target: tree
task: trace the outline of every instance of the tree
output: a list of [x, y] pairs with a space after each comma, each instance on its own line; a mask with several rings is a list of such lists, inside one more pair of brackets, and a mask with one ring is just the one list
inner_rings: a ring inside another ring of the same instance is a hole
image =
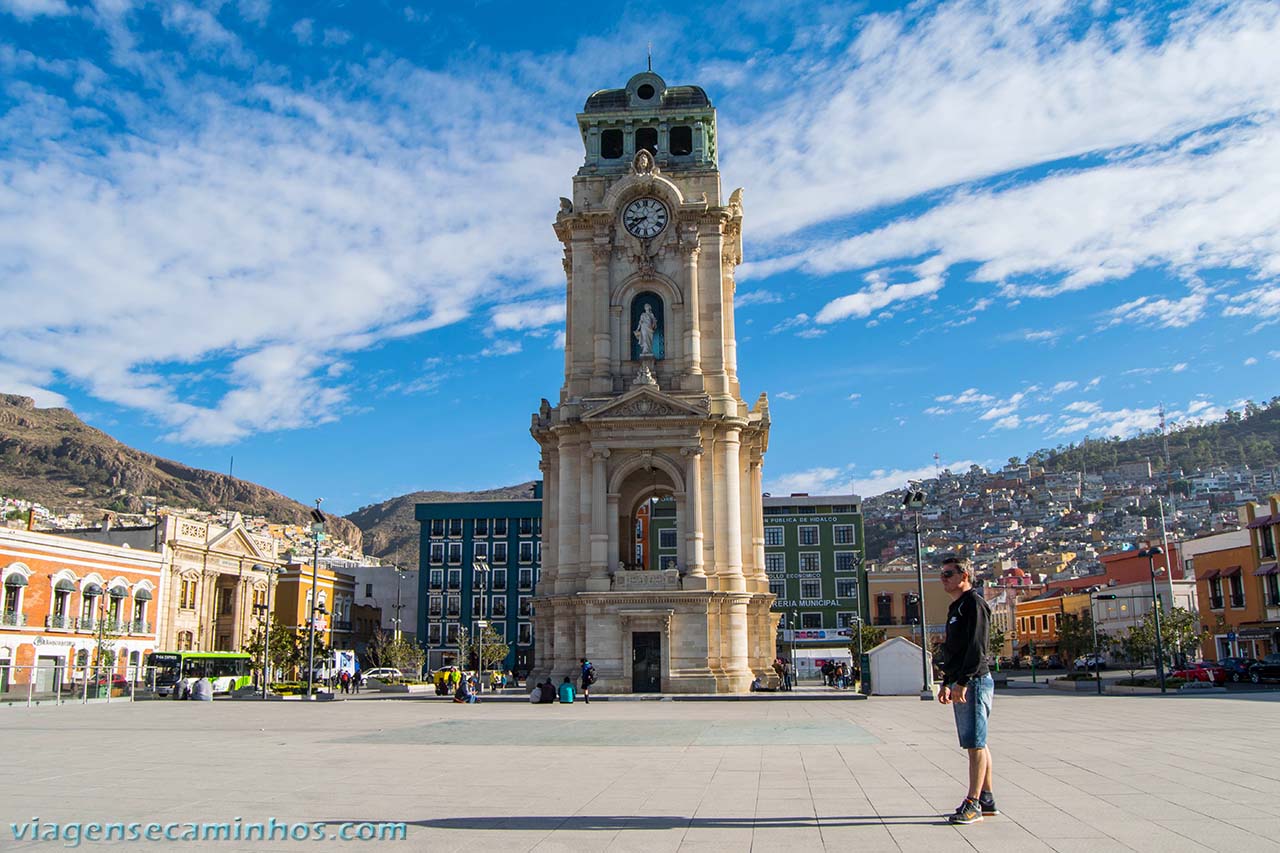
[[[273, 672], [293, 672], [304, 663], [306, 650], [299, 639], [305, 639], [305, 634], [299, 634], [276, 621], [271, 627], [269, 645], [270, 666]], [[265, 625], [259, 624], [252, 635], [242, 647], [242, 651], [252, 657], [254, 669], [260, 673], [264, 641]]]
[[483, 644], [479, 638], [472, 639], [468, 631], [460, 628], [458, 632], [458, 645], [462, 659], [467, 661], [469, 666], [474, 669], [478, 662], [477, 657], [482, 644], [483, 646], [483, 665], [479, 669], [484, 670], [493, 669], [509, 655], [509, 647], [502, 636], [498, 634], [492, 625], [486, 625], [482, 632]]
[[[1178, 658], [1198, 648], [1209, 634], [1203, 629], [1196, 615], [1184, 608], [1175, 607], [1168, 613], [1162, 615], [1161, 626], [1161, 637], [1168, 652]], [[1154, 621], [1152, 614], [1147, 615]]]
[[[885, 629], [871, 626], [864, 623], [850, 626], [850, 631], [861, 631], [861, 648], [864, 653], [885, 641], [886, 633]], [[856, 632], [850, 644], [850, 654], [856, 658], [859, 648], [859, 644]]]
[[1058, 652], [1068, 670], [1074, 669], [1074, 663], [1077, 657], [1086, 652], [1092, 652], [1094, 644], [1092, 613], [1083, 610], [1080, 614], [1063, 614], [1058, 629]]
[[405, 637], [395, 638], [387, 632], [379, 630], [368, 643], [367, 652], [373, 665], [381, 667], [391, 667], [406, 672], [420, 673], [425, 657], [422, 649], [416, 642]]
[[988, 652], [991, 657], [998, 661], [1003, 654], [1004, 649], [1007, 637], [1005, 631], [1000, 629], [992, 628], [989, 635], [989, 641]]
[[1130, 627], [1120, 639], [1119, 644], [1125, 660], [1126, 668], [1129, 672], [1131, 679], [1136, 677], [1137, 670], [1141, 668], [1145, 662], [1146, 658], [1154, 653], [1155, 645], [1153, 626], [1145, 620], [1138, 625]]

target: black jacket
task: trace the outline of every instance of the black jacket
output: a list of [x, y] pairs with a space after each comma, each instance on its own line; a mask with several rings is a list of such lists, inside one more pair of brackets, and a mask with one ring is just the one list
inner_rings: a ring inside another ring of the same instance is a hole
[[940, 649], [940, 664], [944, 684], [966, 686], [972, 679], [985, 675], [989, 672], [987, 661], [989, 639], [990, 607], [978, 591], [971, 589], [961, 595], [949, 605], [944, 641]]

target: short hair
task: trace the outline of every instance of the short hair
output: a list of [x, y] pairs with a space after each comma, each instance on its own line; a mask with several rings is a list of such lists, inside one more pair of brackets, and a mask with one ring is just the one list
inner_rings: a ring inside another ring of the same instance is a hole
[[942, 567], [953, 566], [965, 574], [966, 578], [972, 581], [974, 578], [974, 568], [972, 563], [969, 559], [957, 556], [948, 556], [942, 560]]

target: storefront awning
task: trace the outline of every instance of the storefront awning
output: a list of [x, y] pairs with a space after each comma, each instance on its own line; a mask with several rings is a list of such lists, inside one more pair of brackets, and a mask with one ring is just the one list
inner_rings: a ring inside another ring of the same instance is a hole
[[8, 587], [24, 587], [28, 586], [28, 579], [23, 575], [16, 572], [8, 576], [4, 581], [4, 585]]
[[144, 588], [138, 590], [134, 595], [134, 600], [148, 601], [152, 600], [152, 595], [150, 591]]
[[54, 589], [57, 591], [75, 591], [75, 586], [74, 582], [65, 578], [61, 578], [55, 584]]
[[1253, 521], [1247, 524], [1247, 528], [1254, 529], [1269, 526], [1275, 524], [1280, 524], [1280, 515], [1273, 514], [1258, 517]]
[[1223, 578], [1229, 578], [1239, 576], [1241, 573], [1241, 567], [1237, 566], [1222, 571], [1221, 576]]
[[1265, 576], [1280, 573], [1280, 563], [1274, 562], [1264, 563], [1254, 572], [1254, 576]]
[[101, 595], [103, 590], [101, 586], [95, 583], [90, 583], [85, 585], [82, 591], [82, 595], [92, 597]]
[[110, 597], [119, 599], [128, 597], [128, 592], [127, 588], [121, 587], [114, 587], [109, 590], [108, 593]]
[[1212, 580], [1218, 578], [1221, 574], [1220, 570], [1215, 569], [1207, 572], [1201, 576], [1201, 579], [1206, 580]]

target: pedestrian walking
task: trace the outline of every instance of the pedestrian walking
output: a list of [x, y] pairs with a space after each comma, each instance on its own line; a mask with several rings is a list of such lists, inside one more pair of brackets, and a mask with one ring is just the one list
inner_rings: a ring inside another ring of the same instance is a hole
[[794, 669], [790, 661], [784, 661], [783, 666], [783, 670], [784, 690], [789, 692], [794, 689]]
[[989, 642], [990, 609], [980, 593], [973, 589], [973, 566], [968, 560], [952, 557], [943, 561], [940, 576], [943, 589], [953, 598], [948, 610], [943, 642], [938, 651], [943, 678], [937, 698], [941, 704], [952, 706], [960, 745], [969, 755], [969, 787], [964, 801], [948, 819], [955, 824], [972, 824], [999, 813], [992, 793], [992, 760], [987, 746], [988, 724], [994, 692], [994, 682], [986, 661]]
[[596, 679], [596, 674], [594, 665], [586, 658], [580, 659], [581, 670], [580, 681], [584, 704], [590, 704], [590, 688]]

